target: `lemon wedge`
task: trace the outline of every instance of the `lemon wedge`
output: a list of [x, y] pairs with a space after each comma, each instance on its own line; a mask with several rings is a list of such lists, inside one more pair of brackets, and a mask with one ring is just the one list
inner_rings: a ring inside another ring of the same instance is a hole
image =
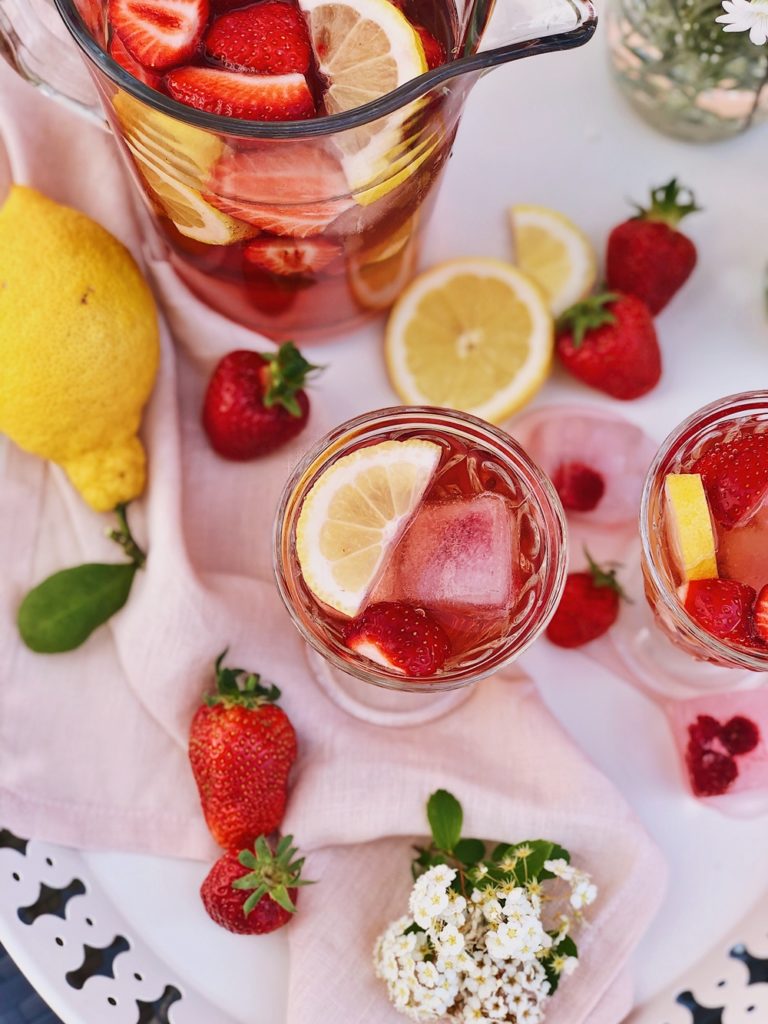
[[[323, 101], [329, 114], [344, 112], [376, 100], [428, 70], [421, 39], [401, 11], [389, 0], [300, 0], [300, 8], [307, 15], [310, 33], [320, 72], [329, 84]], [[422, 103], [416, 101], [386, 117], [340, 134], [337, 143], [343, 154], [342, 162], [351, 189], [360, 205], [368, 205], [395, 188], [408, 178], [432, 152], [439, 141], [436, 134], [406, 139], [409, 119], [416, 130], [414, 118]]]
[[495, 259], [471, 258], [439, 264], [415, 279], [406, 289], [391, 312], [386, 330], [385, 351], [388, 370], [394, 388], [404, 403], [442, 406], [462, 410], [494, 422], [501, 421], [532, 398], [544, 382], [551, 366], [554, 332], [553, 321], [542, 293], [535, 283], [510, 264]]
[[547, 297], [553, 315], [558, 316], [572, 305], [586, 296], [594, 286], [597, 274], [597, 258], [589, 239], [574, 223], [563, 214], [545, 207], [532, 205], [515, 205], [510, 211], [517, 265], [540, 285]]
[[665, 481], [667, 533], [674, 557], [685, 581], [718, 578], [715, 541], [708, 503], [701, 476], [697, 474], [668, 474]]
[[296, 539], [297, 558], [306, 585], [319, 601], [348, 617], [358, 614], [379, 576], [393, 547], [418, 506], [440, 461], [441, 448], [435, 443], [418, 438], [403, 441], [389, 440], [362, 448], [335, 461], [316, 481], [304, 499], [297, 524]]

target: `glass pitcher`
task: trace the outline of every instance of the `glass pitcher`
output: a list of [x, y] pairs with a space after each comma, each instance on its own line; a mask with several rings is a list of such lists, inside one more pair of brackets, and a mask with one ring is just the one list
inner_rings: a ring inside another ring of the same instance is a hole
[[81, 50], [98, 94], [99, 106], [72, 90], [66, 49], [42, 26], [47, 5], [43, 0], [0, 0], [0, 52], [32, 83], [65, 98], [87, 114], [107, 120], [168, 259], [189, 289], [211, 308], [272, 338], [310, 339], [342, 333], [391, 305], [415, 271], [421, 235], [430, 215], [467, 96], [480, 75], [496, 65], [524, 57], [583, 45], [593, 34], [597, 19], [591, 0], [454, 0], [417, 0], [421, 19], [425, 8], [443, 16], [449, 61], [365, 106], [305, 121], [259, 122], [223, 117], [186, 106], [133, 77], [111, 57], [104, 0], [53, 0], [62, 20]]

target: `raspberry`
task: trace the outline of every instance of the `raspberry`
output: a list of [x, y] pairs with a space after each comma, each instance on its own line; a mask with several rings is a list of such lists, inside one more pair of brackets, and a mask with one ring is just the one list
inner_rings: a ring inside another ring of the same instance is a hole
[[720, 795], [725, 793], [738, 776], [738, 767], [733, 757], [725, 755], [713, 750], [698, 748], [692, 742], [689, 746], [686, 759], [692, 787], [695, 795], [704, 797]]
[[553, 476], [553, 483], [566, 510], [586, 512], [594, 510], [602, 498], [605, 490], [605, 484], [601, 475], [589, 466], [578, 462], [568, 462], [559, 464]]
[[749, 753], [756, 747], [760, 739], [760, 733], [756, 723], [743, 716], [734, 716], [722, 728], [720, 732], [720, 738], [730, 755], [740, 755]]
[[721, 732], [722, 726], [716, 719], [708, 715], [699, 715], [694, 723], [689, 725], [688, 730], [690, 739], [689, 750], [693, 746], [702, 750], [709, 747], [714, 739], [721, 738]]

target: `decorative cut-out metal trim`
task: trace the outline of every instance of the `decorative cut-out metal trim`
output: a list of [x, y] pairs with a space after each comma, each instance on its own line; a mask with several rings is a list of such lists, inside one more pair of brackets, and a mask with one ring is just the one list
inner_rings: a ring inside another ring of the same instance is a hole
[[199, 995], [146, 946], [91, 875], [86, 862], [77, 851], [20, 837], [0, 826], [0, 942], [64, 1024], [234, 1024], [233, 1019]]

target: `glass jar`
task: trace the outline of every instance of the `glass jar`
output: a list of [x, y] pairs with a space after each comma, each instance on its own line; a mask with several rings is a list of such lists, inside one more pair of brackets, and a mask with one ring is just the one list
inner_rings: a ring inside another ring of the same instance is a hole
[[753, 45], [746, 32], [726, 33], [716, 18], [724, 12], [720, 0], [614, 0], [609, 15], [609, 46], [614, 74], [622, 91], [637, 111], [655, 128], [674, 137], [695, 142], [717, 141], [739, 134], [760, 120], [768, 119], [768, 46]]

